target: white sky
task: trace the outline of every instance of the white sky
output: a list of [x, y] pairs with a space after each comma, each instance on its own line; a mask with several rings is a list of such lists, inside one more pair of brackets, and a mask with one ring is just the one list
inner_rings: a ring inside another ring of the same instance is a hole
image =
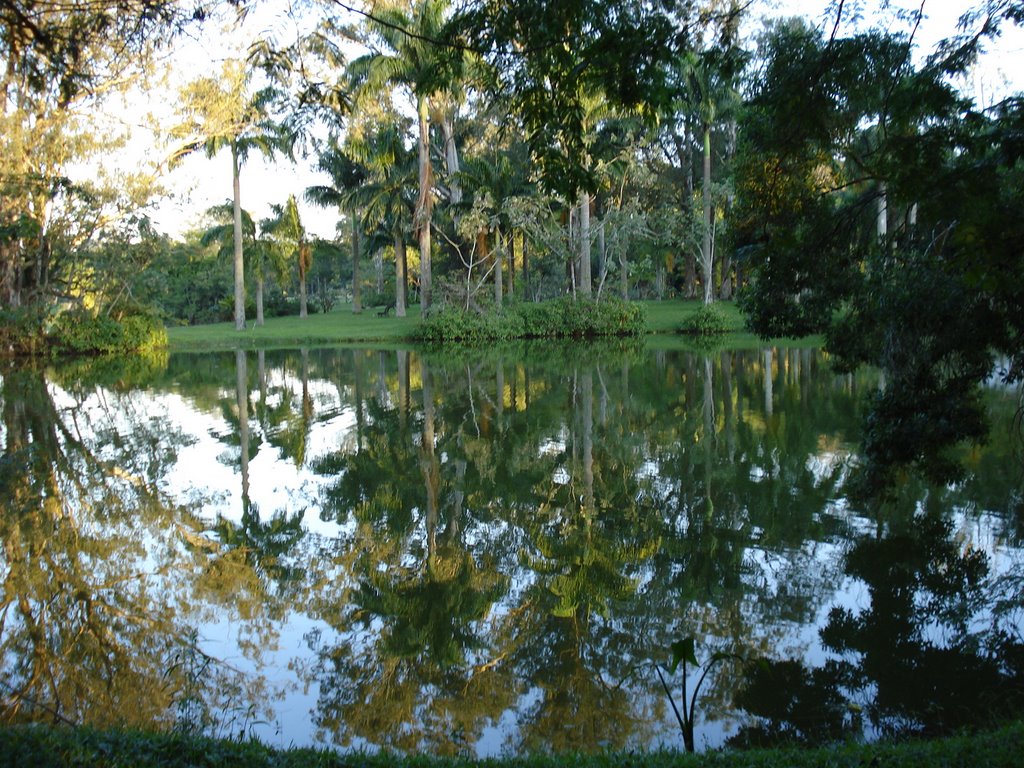
[[[189, 79], [219, 69], [226, 58], [239, 56], [251, 40], [264, 36], [270, 29], [283, 36], [293, 34], [282, 14], [266, 3], [238, 29], [228, 30], [218, 24], [205, 24], [198, 39], [182, 41], [169, 63], [171, 86], [150, 95], [148, 108], [167, 126], [174, 118], [176, 88]], [[306, 187], [328, 181], [313, 170], [314, 158], [300, 159], [294, 164], [284, 158], [271, 163], [254, 154], [241, 170], [241, 204], [258, 220], [269, 215], [271, 203], [283, 203], [289, 194], [296, 194], [309, 232], [327, 238], [334, 236], [338, 213], [306, 205], [302, 197]], [[225, 151], [211, 160], [199, 154], [187, 159], [163, 180], [170, 195], [159, 203], [152, 217], [158, 229], [175, 236], [200, 223], [201, 214], [209, 207], [231, 199], [230, 157]], [[995, 43], [972, 82], [962, 86], [983, 102], [991, 102], [1000, 94], [1023, 87], [1018, 72], [1024, 59], [1024, 32], [1007, 24], [1002, 38]], [[936, 41], [955, 32], [958, 16], [977, 3], [960, 0], [924, 0], [925, 19], [916, 36], [921, 56], [929, 52]], [[832, 24], [823, 17], [830, 4], [825, 0], [760, 0], [755, 17], [802, 15], [820, 24]], [[864, 10], [865, 25], [885, 6], [916, 11], [921, 0], [863, 1], [846, 0], [846, 9]], [[840, 33], [853, 31], [849, 24]], [[751, 31], [760, 25], [753, 21]]]

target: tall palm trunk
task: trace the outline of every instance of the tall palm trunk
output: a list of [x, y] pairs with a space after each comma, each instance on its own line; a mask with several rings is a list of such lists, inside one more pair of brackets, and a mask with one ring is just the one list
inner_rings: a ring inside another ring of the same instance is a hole
[[582, 190], [579, 194], [580, 214], [579, 230], [580, 242], [580, 262], [578, 279], [580, 292], [582, 296], [589, 298], [592, 292], [591, 250], [590, 241], [590, 194]]
[[361, 287], [360, 274], [359, 270], [361, 245], [360, 240], [360, 231], [359, 219], [354, 206], [351, 213], [352, 217], [352, 293], [353, 297], [352, 304], [352, 310], [353, 314], [360, 314], [362, 310], [361, 299]]
[[245, 301], [244, 266], [242, 222], [240, 198], [240, 167], [237, 143], [231, 142], [233, 193], [234, 264], [234, 315], [235, 331], [241, 331], [245, 329]]
[[406, 286], [407, 282], [404, 238], [400, 227], [396, 227], [394, 234], [395, 267], [396, 271], [395, 310], [396, 317], [406, 317]]
[[501, 309], [503, 301], [503, 289], [504, 285], [503, 266], [503, 254], [502, 239], [500, 230], [496, 230], [494, 236], [495, 247], [493, 252], [494, 256], [495, 304], [497, 309]]
[[256, 276], [256, 319], [255, 324], [258, 326], [264, 326], [264, 278], [262, 272]]
[[420, 255], [421, 310], [425, 313], [429, 311], [432, 296], [431, 261], [431, 182], [429, 123], [429, 111], [427, 99], [421, 95], [418, 99], [419, 137], [419, 195], [417, 203], [416, 217]]
[[706, 306], [714, 301], [713, 285], [713, 248], [712, 225], [711, 184], [711, 127], [710, 123], [705, 122], [703, 128], [703, 183], [702, 187], [703, 209], [703, 233], [701, 261], [703, 283], [703, 302]]
[[304, 242], [300, 242], [299, 249], [299, 262], [298, 266], [299, 286], [299, 299], [300, 303], [299, 312], [299, 318], [306, 318], [308, 315], [307, 280], [308, 270], [311, 265], [311, 253], [310, 246]]

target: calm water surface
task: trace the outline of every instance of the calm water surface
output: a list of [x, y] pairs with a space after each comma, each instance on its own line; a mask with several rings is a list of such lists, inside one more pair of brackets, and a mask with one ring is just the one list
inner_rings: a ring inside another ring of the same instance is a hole
[[[892, 504], [867, 508], [847, 496], [864, 400], [884, 384], [874, 372], [839, 377], [818, 350], [777, 348], [712, 353], [550, 344], [452, 356], [404, 350], [255, 351], [0, 370], [0, 505], [0, 719], [159, 726], [292, 743], [487, 755], [506, 752], [681, 747], [680, 731], [653, 665], [668, 665], [671, 642], [693, 635], [701, 663], [722, 652], [697, 697], [697, 747], [790, 737], [810, 742], [849, 734], [949, 731], [1024, 700], [1022, 490], [1019, 436], [1011, 426], [1018, 393], [990, 388], [994, 432], [989, 447], [965, 451], [968, 473], [956, 487], [932, 489], [908, 479]], [[678, 701], [683, 680], [679, 671], [667, 678]]]

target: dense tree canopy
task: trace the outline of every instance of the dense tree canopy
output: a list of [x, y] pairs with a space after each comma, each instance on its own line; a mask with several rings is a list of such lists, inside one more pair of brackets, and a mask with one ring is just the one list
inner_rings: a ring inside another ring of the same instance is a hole
[[[952, 446], [986, 432], [976, 387], [1001, 359], [1008, 382], [1023, 379], [1021, 290], [1021, 100], [1015, 95], [980, 104], [962, 84], [987, 43], [1024, 17], [1024, 5], [1014, 0], [980, 2], [964, 16], [958, 32], [919, 55], [920, 8], [870, 26], [844, 3], [833, 3], [821, 28], [799, 19], [773, 19], [757, 32], [751, 8], [734, 0], [594, 0], [589, 2], [390, 0], [367, 4], [326, 0], [292, 7], [294, 41], [260, 26], [246, 61], [193, 81], [179, 96], [187, 148], [231, 146], [236, 190], [233, 300], [236, 328], [245, 329], [246, 281], [256, 279], [261, 304], [263, 269], [244, 268], [237, 166], [251, 147], [271, 153], [293, 139], [331, 182], [293, 191], [292, 220], [298, 221], [300, 199], [331, 206], [342, 220], [335, 235], [349, 266], [308, 257], [311, 238], [301, 235], [278, 288], [303, 294], [312, 268], [325, 304], [350, 295], [358, 312], [364, 287], [401, 314], [418, 301], [425, 315], [453, 306], [486, 312], [507, 302], [565, 295], [602, 298], [610, 284], [625, 298], [702, 295], [706, 303], [739, 293], [753, 329], [764, 336], [823, 334], [839, 365], [877, 364], [887, 376], [866, 431], [868, 489], [888, 488], [900, 467], [917, 466], [938, 480], [956, 476]], [[16, 327], [42, 327], [67, 304], [114, 316], [151, 310], [179, 320], [209, 318], [175, 301], [127, 302], [196, 272], [181, 263], [223, 262], [195, 235], [176, 251], [138, 226], [153, 183], [72, 182], [74, 163], [117, 150], [110, 137], [89, 131], [88, 110], [129, 72], [144, 72], [156, 39], [221, 9], [235, 11], [240, 24], [262, 4], [227, 2], [192, 8], [172, 3], [112, 0], [98, 3], [15, 2], [0, 10], [0, 51], [6, 59], [0, 185], [0, 301]], [[142, 270], [112, 270], [113, 237]], [[232, 304], [227, 285], [212, 303]]]

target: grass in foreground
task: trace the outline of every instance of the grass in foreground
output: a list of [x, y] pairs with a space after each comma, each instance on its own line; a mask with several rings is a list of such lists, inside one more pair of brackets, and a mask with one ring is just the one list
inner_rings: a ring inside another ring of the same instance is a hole
[[635, 766], [639, 768], [696, 768], [703, 765], [718, 768], [801, 768], [815, 766], [854, 768], [879, 765], [888, 768], [951, 768], [955, 766], [1017, 768], [1024, 753], [1024, 723], [1018, 722], [995, 731], [935, 740], [900, 743], [844, 744], [821, 748], [709, 752], [693, 755], [669, 751], [646, 753], [604, 753], [596, 755], [539, 755], [480, 760], [464, 758], [403, 757], [390, 754], [340, 754], [331, 750], [303, 749], [277, 750], [252, 741], [242, 742], [180, 735], [40, 726], [0, 726], [0, 766], [33, 766], [39, 768], [187, 768], [322, 768], [395, 766], [402, 768], [471, 766], [555, 768], [597, 768], [607, 766]]
[[[251, 319], [243, 332], [234, 331], [233, 323], [167, 328], [169, 346], [172, 351], [200, 351], [249, 347], [284, 347], [304, 345], [333, 345], [367, 343], [396, 343], [410, 340], [420, 321], [419, 306], [410, 307], [407, 318], [380, 317], [375, 307], [367, 308], [359, 315], [352, 315], [350, 304], [343, 304], [336, 307], [328, 314], [313, 314], [303, 319], [296, 317], [268, 318], [264, 327], [254, 327]], [[686, 318], [698, 310], [702, 304], [698, 301], [675, 300], [638, 302], [645, 308], [647, 334], [673, 334]], [[743, 316], [733, 302], [720, 302], [719, 306], [726, 318], [731, 332], [728, 345], [733, 346], [738, 342], [750, 347], [758, 343], [756, 337], [744, 331]]]

